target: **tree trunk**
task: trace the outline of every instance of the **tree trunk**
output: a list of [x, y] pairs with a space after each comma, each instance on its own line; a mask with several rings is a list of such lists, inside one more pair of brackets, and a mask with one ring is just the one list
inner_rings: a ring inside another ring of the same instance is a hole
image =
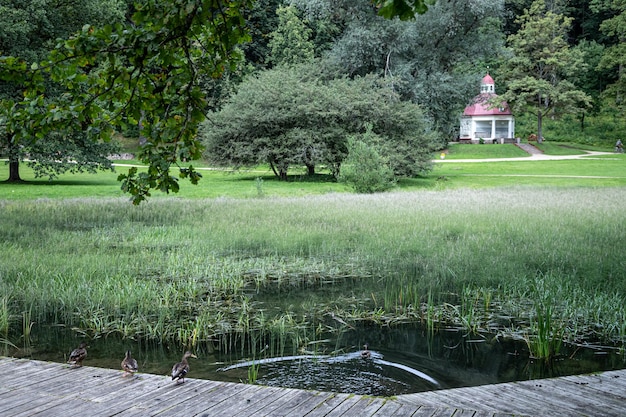
[[19, 147], [15, 142], [13, 134], [9, 133], [8, 136], [8, 147], [9, 169], [9, 177], [6, 182], [21, 182], [22, 180], [19, 173], [19, 162], [20, 164]]
[[307, 164], [306, 165], [307, 169], [307, 173], [309, 176], [313, 176], [315, 173], [315, 165]]
[[22, 180], [19, 173], [19, 160], [13, 160], [9, 162], [9, 177], [7, 181], [8, 182], [22, 182]]
[[580, 117], [580, 128], [581, 132], [584, 132], [585, 126], [585, 112], [582, 112], [581, 116]]
[[542, 110], [543, 100], [541, 96], [539, 96], [539, 105], [537, 113], [537, 142], [538, 144], [543, 142], [542, 129], [542, 124], [543, 112]]

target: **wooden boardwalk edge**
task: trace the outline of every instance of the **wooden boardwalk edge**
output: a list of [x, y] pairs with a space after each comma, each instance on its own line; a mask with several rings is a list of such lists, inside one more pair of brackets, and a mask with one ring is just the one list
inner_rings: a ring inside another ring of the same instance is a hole
[[0, 413], [3, 417], [24, 416], [58, 416], [77, 415], [100, 416], [215, 416], [260, 417], [264, 416], [305, 417], [417, 417], [426, 416], [430, 417], [573, 416], [626, 416], [626, 370], [605, 372], [592, 375], [567, 377], [425, 392], [388, 398], [221, 382], [188, 378], [184, 384], [176, 385], [168, 377], [141, 373], [133, 377], [122, 377], [122, 371], [86, 366], [72, 370], [68, 365], [50, 362], [0, 357], [0, 371], [4, 377], [0, 381]]

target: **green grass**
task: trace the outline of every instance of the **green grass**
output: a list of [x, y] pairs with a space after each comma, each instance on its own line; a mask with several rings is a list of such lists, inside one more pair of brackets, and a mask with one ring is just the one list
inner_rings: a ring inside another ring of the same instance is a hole
[[[590, 340], [620, 347], [626, 339], [626, 266], [621, 248], [626, 247], [624, 205], [626, 197], [626, 157], [612, 154], [605, 157], [554, 161], [440, 162], [428, 177], [400, 181], [397, 192], [357, 196], [322, 173], [312, 178], [294, 170], [288, 182], [277, 181], [266, 167], [238, 173], [207, 169], [198, 187], [184, 182], [179, 194], [169, 196], [156, 192], [151, 200], [135, 208], [121, 192], [116, 173], [64, 175], [52, 182], [35, 179], [27, 166], [21, 169], [25, 184], [0, 183], [0, 286], [3, 296], [0, 306], [0, 336], [17, 345], [25, 345], [31, 332], [30, 323], [66, 325], [93, 337], [110, 334], [228, 350], [268, 347], [271, 355], [301, 348], [336, 331], [337, 335], [356, 322], [383, 324], [410, 322], [427, 323], [430, 329], [448, 326], [524, 340], [539, 352], [553, 352], [560, 341]], [[460, 159], [473, 159], [482, 151], [484, 157], [511, 157], [512, 145], [455, 145], [449, 150]], [[531, 290], [540, 281], [552, 301], [549, 314], [537, 306], [544, 299]], [[494, 327], [493, 315], [515, 319]], [[9, 175], [6, 165], [1, 165], [0, 177]], [[545, 151], [573, 151], [569, 146]], [[329, 312], [347, 324], [330, 319]]]
[[[348, 191], [346, 186], [332, 181], [328, 175], [321, 174], [311, 178], [296, 172], [292, 173], [288, 182], [278, 181], [270, 170], [261, 167], [251, 171], [232, 172], [224, 170], [199, 169], [203, 177], [197, 187], [182, 179], [180, 193], [165, 194], [158, 191], [153, 192], [153, 198], [190, 198], [225, 197], [244, 198], [259, 197], [260, 194], [269, 196], [298, 196]], [[35, 178], [31, 169], [25, 166], [20, 171], [24, 183], [12, 183], [0, 182], [0, 195], [5, 199], [62, 198], [103, 197], [124, 197], [116, 176], [128, 170], [126, 161], [120, 161], [120, 166], [116, 166], [115, 172], [100, 172], [96, 174], [65, 174], [50, 182], [47, 178]], [[0, 178], [8, 178], [8, 167], [0, 162]], [[263, 179], [260, 193], [257, 179]]]
[[[545, 291], [551, 291], [555, 301], [551, 323], [558, 329], [568, 323], [567, 341], [591, 335], [607, 344], [622, 343], [625, 336], [622, 324], [626, 316], [626, 267], [621, 249], [626, 246], [625, 219], [622, 214], [626, 188], [513, 187], [469, 190], [398, 192], [375, 195], [331, 194], [302, 197], [181, 199], [155, 199], [135, 208], [124, 198], [0, 200], [1, 286], [14, 329], [23, 319], [22, 312], [29, 311], [28, 322], [62, 324], [94, 337], [111, 334], [229, 350], [268, 344], [273, 355], [330, 335], [314, 330], [321, 327], [330, 333], [346, 330], [329, 317], [329, 312], [346, 322], [393, 323], [430, 321], [436, 327], [449, 326], [519, 338], [533, 331], [533, 314], [537, 293], [530, 291], [540, 277], [549, 277]], [[493, 315], [515, 317], [516, 326], [494, 327], [489, 317]]]
[[585, 149], [590, 150], [607, 151], [604, 149], [600, 149], [593, 147], [588, 146], [565, 143], [557, 143], [545, 141], [541, 143], [532, 143], [545, 154], [548, 155], [581, 155], [585, 154]]
[[446, 159], [473, 159], [496, 158], [523, 157], [527, 157], [530, 155], [513, 144], [451, 144], [446, 153]]
[[[434, 170], [427, 176], [415, 179], [404, 179], [399, 182], [399, 189], [408, 191], [433, 189], [478, 188], [495, 186], [540, 185], [573, 186], [626, 186], [626, 155], [611, 154], [607, 156], [559, 161], [530, 161], [527, 154], [513, 145], [463, 145], [450, 145], [448, 159], [507, 158], [521, 156], [526, 160], [510, 162], [453, 162], [437, 163]], [[249, 198], [287, 196], [301, 196], [351, 192], [346, 185], [337, 183], [323, 170], [311, 179], [303, 170], [291, 170], [288, 182], [278, 181], [269, 168], [261, 166], [252, 170], [236, 172], [211, 169], [200, 163], [194, 165], [198, 166], [203, 176], [197, 187], [182, 179], [180, 193], [167, 195], [157, 191], [153, 192], [153, 198], [211, 198], [220, 197]], [[52, 181], [34, 177], [32, 170], [25, 165], [21, 166], [21, 177], [27, 182], [19, 184], [0, 182], [0, 194], [3, 198], [12, 200], [41, 198], [124, 197], [116, 177], [121, 173], [126, 172], [133, 161], [117, 161], [116, 172], [103, 172], [96, 174], [65, 174]], [[556, 154], [564, 152], [571, 154], [580, 154], [580, 147], [598, 149], [588, 146], [565, 144], [544, 144], [547, 154]], [[8, 166], [0, 163], [0, 178], [8, 178]]]
[[467, 187], [473, 188], [512, 185], [520, 185], [537, 186], [544, 185], [567, 186], [591, 186], [595, 187], [618, 186], [626, 186], [626, 158], [621, 155], [611, 158], [547, 161], [533, 161], [482, 163], [437, 163], [432, 173], [443, 182], [442, 187], [448, 188]]

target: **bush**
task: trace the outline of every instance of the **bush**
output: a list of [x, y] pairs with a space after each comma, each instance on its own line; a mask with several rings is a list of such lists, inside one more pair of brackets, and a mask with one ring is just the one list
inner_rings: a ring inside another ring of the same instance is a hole
[[341, 171], [338, 180], [349, 185], [358, 193], [374, 193], [389, 190], [395, 186], [395, 180], [392, 169], [388, 165], [386, 160], [380, 154], [376, 148], [375, 143], [378, 139], [377, 135], [368, 130], [365, 134], [349, 138], [348, 142], [349, 154], [341, 166]]

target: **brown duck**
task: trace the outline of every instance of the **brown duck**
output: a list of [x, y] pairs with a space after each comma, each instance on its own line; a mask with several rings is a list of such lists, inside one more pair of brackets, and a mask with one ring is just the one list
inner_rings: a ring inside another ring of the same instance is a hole
[[87, 354], [86, 346], [87, 348], [87, 343], [81, 342], [78, 347], [71, 352], [68, 362], [71, 365], [78, 367], [82, 366], [82, 361], [86, 358]]
[[364, 344], [363, 348], [365, 349], [361, 351], [361, 357], [365, 359], [367, 359], [371, 357], [371, 353], [368, 349], [368, 344]]
[[177, 380], [176, 384], [180, 383], [184, 383], [184, 379], [186, 375], [189, 371], [189, 367], [188, 358], [192, 357], [197, 359], [197, 356], [188, 351], [183, 354], [181, 362], [175, 364], [172, 369], [172, 380]]
[[129, 375], [132, 375], [138, 371], [138, 364], [136, 360], [131, 356], [131, 351], [127, 349], [125, 356], [125, 357], [121, 363], [121, 367], [124, 372], [123, 376], [125, 377]]

